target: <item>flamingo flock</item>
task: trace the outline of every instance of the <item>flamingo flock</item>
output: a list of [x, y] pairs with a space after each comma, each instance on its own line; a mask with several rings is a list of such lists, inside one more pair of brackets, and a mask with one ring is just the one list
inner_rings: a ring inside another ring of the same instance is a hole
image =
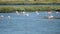
[[[54, 18], [54, 16], [50, 14], [53, 12], [48, 12], [47, 11], [49, 20], [50, 18]], [[29, 16], [29, 13], [28, 13], [24, 11], [21, 13], [25, 16]], [[20, 15], [18, 11], [16, 11], [16, 15]], [[39, 15], [39, 12], [37, 11], [34, 12], [38, 15]], [[3, 18], [4, 16], [5, 15], [0, 15], [0, 18]], [[12, 16], [7, 16], [8, 19], [12, 18], [10, 17]], [[55, 13], [60, 13], [58, 12], [57, 12]]]

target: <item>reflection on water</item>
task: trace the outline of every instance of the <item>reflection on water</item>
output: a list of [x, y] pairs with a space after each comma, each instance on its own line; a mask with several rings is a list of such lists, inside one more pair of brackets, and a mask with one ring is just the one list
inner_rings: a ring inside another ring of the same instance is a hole
[[[0, 15], [3, 15], [4, 17], [0, 19], [0, 34], [60, 34], [60, 19], [45, 19], [42, 17], [47, 16], [48, 16], [48, 13], [46, 12], [39, 12], [39, 15], [38, 15], [34, 12], [26, 12], [29, 13], [29, 16], [24, 16], [23, 13], [20, 13], [20, 15], [16, 15], [16, 13], [0, 13]], [[56, 14], [56, 12], [54, 12], [50, 15], [56, 16], [60, 16], [60, 13]], [[9, 18], [9, 19], [8, 20], [8, 18]]]

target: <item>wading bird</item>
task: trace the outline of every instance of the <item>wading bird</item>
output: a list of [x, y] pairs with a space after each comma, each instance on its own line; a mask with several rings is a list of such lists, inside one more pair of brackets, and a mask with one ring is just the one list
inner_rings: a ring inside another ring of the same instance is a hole
[[1, 15], [0, 18], [1, 19], [5, 16]]
[[34, 12], [38, 15], [39, 15], [39, 12], [38, 11]]
[[2, 18], [5, 16], [1, 15], [1, 19]]
[[60, 12], [55, 12], [58, 13]]
[[27, 13], [24, 15], [29, 16], [29, 14]]
[[48, 16], [49, 19], [53, 18], [55, 16]]
[[48, 18], [50, 19], [54, 17], [54, 16], [51, 15], [52, 12], [48, 12]]
[[22, 13], [25, 14], [27, 13], [23, 11]]
[[51, 12], [48, 12], [48, 14], [51, 14]]
[[9, 19], [12, 17], [8, 16], [8, 20]]
[[29, 14], [25, 12], [23, 12], [24, 17], [25, 16], [29, 16]]
[[20, 12], [16, 11], [16, 14], [19, 15], [19, 13]]

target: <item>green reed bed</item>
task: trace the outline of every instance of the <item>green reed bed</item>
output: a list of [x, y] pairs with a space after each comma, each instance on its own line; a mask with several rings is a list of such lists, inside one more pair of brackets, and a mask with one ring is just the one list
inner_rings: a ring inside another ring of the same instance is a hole
[[54, 10], [52, 11], [56, 10], [60, 10], [60, 6], [0, 6], [0, 12], [3, 13], [11, 12], [20, 11], [51, 11]]
[[60, 3], [60, 0], [0, 0], [0, 4], [35, 4], [46, 3], [46, 4], [51, 3]]

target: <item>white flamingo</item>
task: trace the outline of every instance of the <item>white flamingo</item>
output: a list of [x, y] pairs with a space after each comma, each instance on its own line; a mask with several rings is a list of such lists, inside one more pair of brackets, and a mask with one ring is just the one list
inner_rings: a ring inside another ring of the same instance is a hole
[[26, 12], [23, 12], [23, 14], [26, 14]]
[[29, 14], [27, 13], [24, 15], [29, 16]]
[[8, 16], [8, 20], [9, 19], [12, 17]]
[[15, 12], [18, 13], [18, 11]]
[[48, 12], [48, 14], [51, 14], [51, 12]]
[[24, 12], [22, 12], [24, 16], [25, 14], [27, 13], [23, 11]]
[[16, 14], [19, 15], [19, 13], [20, 12], [16, 11]]
[[1, 15], [0, 18], [1, 19], [5, 16]]
[[55, 12], [58, 13], [60, 12]]
[[48, 16], [49, 19], [55, 17], [53, 16]]
[[9, 24], [10, 22], [10, 18], [12, 17], [8, 16], [7, 15], [8, 21]]
[[1, 15], [1, 19], [2, 18], [5, 16]]
[[48, 12], [48, 17], [49, 19], [55, 17], [51, 15], [52, 12]]
[[25, 16], [29, 16], [29, 14], [25, 12], [23, 12], [24, 17]]
[[39, 13], [40, 12], [36, 11], [36, 14], [39, 15]]

